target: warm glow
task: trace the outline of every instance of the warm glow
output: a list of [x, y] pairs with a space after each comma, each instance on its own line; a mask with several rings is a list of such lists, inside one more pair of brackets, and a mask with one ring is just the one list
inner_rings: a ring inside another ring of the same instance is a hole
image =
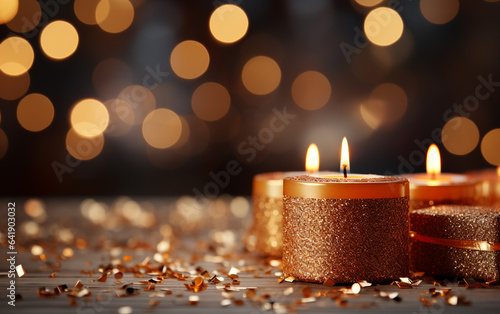
[[225, 43], [233, 43], [241, 39], [246, 33], [248, 29], [248, 18], [244, 10], [237, 6], [232, 4], [226, 4], [217, 8], [211, 15], [209, 23], [209, 27], [212, 34], [218, 41]]
[[376, 5], [377, 5], [383, 1], [381, 0], [355, 0], [357, 3], [363, 6], [368, 7], [372, 7]]
[[[129, 104], [129, 106], [133, 111], [133, 124], [137, 125], [141, 124], [145, 117], [152, 111], [156, 108], [156, 100], [153, 94], [150, 90], [143, 86], [139, 85], [131, 85], [122, 90], [118, 96], [117, 99], [124, 101]], [[124, 121], [128, 121], [128, 117], [124, 115], [119, 117]]]
[[459, 0], [420, 0], [420, 9], [424, 17], [430, 22], [436, 24], [444, 24], [450, 22], [457, 14], [459, 10]]
[[319, 152], [317, 147], [313, 142], [309, 147], [307, 151], [306, 158], [306, 162], [305, 167], [307, 172], [312, 172], [310, 173], [317, 172], [319, 169]]
[[404, 26], [403, 22], [399, 14], [393, 9], [385, 7], [379, 7], [379, 8], [372, 10], [366, 17], [364, 24], [364, 30], [367, 37], [373, 44], [380, 46], [388, 46], [393, 44], [400, 39], [403, 32]]
[[347, 174], [350, 172], [350, 165], [349, 152], [348, 143], [346, 137], [344, 137], [342, 141], [341, 152], [340, 172], [343, 173], [345, 168]]
[[497, 174], [500, 178], [500, 165], [497, 169]]
[[0, 70], [4, 72], [5, 74], [13, 76], [17, 76], [23, 74], [28, 71], [31, 67], [33, 63], [34, 57], [34, 52], [32, 47], [29, 42], [25, 39], [17, 36], [12, 36], [4, 40], [0, 45]]
[[210, 58], [207, 50], [204, 45], [196, 41], [191, 40], [187, 40], [178, 44], [172, 51], [170, 59], [171, 67], [175, 74], [184, 79], [193, 79], [198, 77], [205, 73], [209, 65]]
[[321, 73], [316, 71], [307, 71], [300, 74], [294, 81], [292, 85], [292, 97], [296, 104], [303, 109], [308, 110], [316, 110], [324, 106], [329, 101], [331, 94], [331, 88], [329, 80]]
[[25, 73], [18, 76], [11, 76], [7, 75], [0, 70], [0, 98], [7, 100], [14, 100], [19, 98], [23, 96], [27, 91], [30, 85], [30, 76], [28, 72]]
[[81, 22], [89, 25], [93, 25], [97, 24], [96, 15], [96, 11], [97, 7], [101, 0], [75, 0], [74, 5], [74, 11], [76, 16]]
[[18, 0], [0, 0], [0, 24], [3, 24], [8, 22], [13, 19], [16, 15], [18, 11], [18, 7], [19, 3]]
[[142, 128], [142, 133], [144, 138], [149, 145], [155, 148], [162, 149], [168, 148], [174, 145], [179, 139], [182, 132], [182, 123], [178, 115], [169, 109], [161, 108], [155, 110], [148, 114], [143, 123]]
[[127, 133], [131, 130], [134, 123], [135, 116], [132, 109], [129, 104], [122, 100], [118, 99], [111, 99], [103, 103], [108, 110], [110, 117], [109, 127], [106, 129], [105, 134], [112, 136], [121, 136]]
[[360, 112], [363, 119], [370, 128], [376, 129], [384, 125], [389, 125], [400, 119], [406, 112], [408, 100], [407, 96], [404, 90], [396, 84], [388, 83], [383, 83], [375, 88], [371, 93], [368, 100], [360, 106]]
[[281, 79], [281, 71], [279, 65], [271, 58], [264, 56], [257, 56], [248, 61], [243, 68], [242, 73], [242, 81], [247, 90], [256, 95], [262, 95], [269, 94], [277, 88]]
[[[15, 32], [20, 33], [25, 33], [29, 32], [35, 28], [39, 23], [41, 19], [42, 15], [40, 4], [37, 0], [20, 0], [19, 3], [19, 7], [17, 13], [13, 19], [6, 24], [8, 28]], [[4, 10], [3, 9], [1, 3], [0, 5], [0, 11]], [[45, 18], [45, 23], [47, 22], [46, 15]], [[0, 0], [0, 4], [2, 1]]]
[[54, 115], [54, 108], [50, 100], [46, 96], [37, 93], [33, 93], [26, 96], [20, 101], [17, 110], [17, 118], [22, 127], [29, 131], [36, 132], [40, 131], [48, 127], [52, 123]]
[[441, 136], [444, 147], [451, 153], [457, 155], [466, 155], [475, 149], [479, 142], [480, 134], [477, 125], [470, 119], [462, 117], [455, 117], [447, 121], [442, 130]]
[[500, 149], [499, 151], [500, 143], [500, 128], [498, 128], [490, 131], [484, 136], [481, 142], [481, 152], [485, 160], [489, 163], [496, 166], [500, 166]]
[[70, 117], [71, 124], [75, 132], [84, 137], [94, 137], [102, 134], [107, 127], [109, 122], [109, 114], [104, 104], [95, 99], [84, 99], [76, 104], [72, 109]]
[[226, 115], [230, 107], [230, 94], [224, 86], [214, 82], [208, 82], [199, 86], [193, 93], [191, 101], [192, 108], [195, 114], [201, 119], [207, 121], [215, 121], [220, 119]]
[[427, 154], [427, 157], [426, 164], [427, 173], [431, 178], [435, 178], [440, 175], [441, 171], [441, 161], [439, 149], [438, 149], [437, 145], [433, 144], [429, 147]]
[[100, 154], [103, 148], [104, 144], [104, 138], [103, 134], [99, 134], [96, 136], [91, 138], [83, 137], [73, 129], [70, 129], [66, 137], [66, 148], [70, 155], [77, 159], [82, 160], [89, 160], [94, 158]]
[[134, 8], [129, 0], [102, 0], [98, 3], [95, 14], [97, 23], [101, 29], [109, 33], [119, 33], [127, 29], [131, 24], [134, 18]]
[[59, 20], [49, 23], [42, 31], [40, 37], [40, 43], [43, 51], [48, 57], [59, 60], [64, 59], [72, 55], [76, 51], [79, 41], [79, 36], [74, 26], [66, 21]]

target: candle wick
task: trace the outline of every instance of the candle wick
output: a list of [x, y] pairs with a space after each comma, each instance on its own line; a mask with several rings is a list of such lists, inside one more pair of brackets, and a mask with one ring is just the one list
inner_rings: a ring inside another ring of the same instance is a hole
[[344, 178], [347, 178], [347, 165], [345, 165], [343, 166]]

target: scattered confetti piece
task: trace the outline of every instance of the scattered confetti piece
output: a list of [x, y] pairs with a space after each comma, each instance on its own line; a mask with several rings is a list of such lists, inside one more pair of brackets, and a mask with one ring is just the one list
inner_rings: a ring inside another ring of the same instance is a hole
[[20, 277], [24, 276], [25, 275], [25, 271], [22, 265], [23, 264], [18, 264], [20, 265], [17, 265], [15, 269], [16, 269], [17, 276]]

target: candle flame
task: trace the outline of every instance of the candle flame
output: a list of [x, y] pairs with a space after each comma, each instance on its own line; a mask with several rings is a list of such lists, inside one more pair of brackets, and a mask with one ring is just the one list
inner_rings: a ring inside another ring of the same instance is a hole
[[441, 162], [440, 153], [438, 148], [437, 145], [433, 144], [429, 147], [427, 154], [427, 158], [426, 163], [427, 174], [433, 179], [440, 175], [441, 171]]
[[348, 173], [350, 172], [349, 150], [348, 147], [348, 143], [346, 137], [344, 137], [342, 141], [341, 152], [340, 173], [344, 172], [345, 169], [347, 174]]
[[317, 147], [313, 142], [309, 147], [307, 151], [306, 158], [306, 162], [305, 167], [307, 172], [317, 172], [319, 169], [319, 152]]

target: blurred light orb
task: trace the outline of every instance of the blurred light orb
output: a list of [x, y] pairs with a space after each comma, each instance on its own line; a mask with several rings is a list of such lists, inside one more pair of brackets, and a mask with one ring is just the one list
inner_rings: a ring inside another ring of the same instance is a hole
[[381, 3], [383, 1], [381, 0], [355, 0], [356, 3], [365, 7], [372, 7], [377, 5]]
[[226, 115], [230, 107], [230, 94], [224, 86], [214, 82], [208, 82], [199, 86], [194, 92], [191, 99], [192, 108], [195, 114], [201, 119], [207, 121], [215, 121], [220, 119]]
[[6, 74], [13, 76], [17, 76], [26, 73], [31, 67], [33, 63], [34, 57], [34, 52], [32, 47], [28, 41], [23, 38], [17, 36], [13, 36], [5, 39], [0, 45], [0, 70]]
[[160, 108], [149, 113], [144, 120], [142, 127], [142, 133], [144, 138], [149, 145], [155, 148], [164, 149], [171, 147], [179, 140], [182, 132], [182, 122], [178, 115], [174, 112], [168, 109]]
[[281, 71], [279, 65], [271, 58], [264, 56], [257, 56], [247, 61], [242, 70], [242, 81], [247, 90], [256, 95], [265, 95], [270, 93], [278, 87], [281, 79]]
[[28, 199], [24, 204], [24, 209], [27, 215], [33, 218], [44, 218], [46, 215], [45, 205], [41, 200], [31, 198], [33, 199]]
[[7, 153], [8, 147], [8, 139], [5, 133], [1, 128], [0, 131], [0, 159], [2, 159], [5, 155]]
[[249, 214], [250, 210], [250, 205], [249, 201], [245, 198], [241, 196], [237, 196], [232, 199], [229, 206], [231, 212], [235, 217], [240, 218], [244, 218]]
[[28, 72], [26, 72], [18, 76], [9, 76], [4, 73], [0, 70], [0, 98], [7, 100], [14, 100], [19, 98], [23, 96], [27, 91], [30, 85], [30, 76]]
[[13, 19], [7, 23], [8, 28], [15, 32], [22, 33], [26, 33], [34, 29], [40, 22], [42, 15], [41, 8], [37, 0], [23, 0], [19, 2], [19, 7], [17, 13]]
[[238, 6], [231, 4], [224, 4], [214, 10], [214, 11], [210, 17], [209, 26], [211, 32], [215, 39], [223, 43], [233, 43], [241, 39], [247, 32], [249, 23], [248, 18], [244, 10]]
[[94, 68], [92, 76], [92, 82], [94, 87], [102, 96], [109, 97], [116, 97], [117, 94], [126, 87], [132, 83], [132, 74], [128, 65], [124, 62], [120, 60], [112, 58], [108, 58], [103, 60]]
[[89, 138], [101, 135], [107, 127], [109, 123], [109, 114], [107, 109], [104, 104], [97, 100], [89, 98], [80, 101], [72, 108], [70, 116], [70, 121], [74, 132], [78, 133], [80, 136]]
[[19, 4], [19, 0], [0, 0], [0, 24], [4, 24], [7, 23], [13, 19], [16, 15], [18, 11]]
[[331, 86], [329, 81], [322, 73], [315, 71], [307, 71], [302, 73], [296, 78], [292, 84], [292, 97], [296, 104], [303, 109], [308, 110], [316, 110], [324, 106], [329, 101], [331, 94]]
[[[141, 124], [144, 119], [150, 112], [156, 108], [156, 100], [153, 94], [150, 90], [143, 86], [139, 85], [130, 85], [122, 90], [118, 96], [117, 99], [121, 100], [127, 103], [133, 111], [133, 124], [137, 125]], [[124, 111], [120, 117], [124, 121], [129, 121], [130, 117], [129, 118]], [[121, 110], [125, 109], [123, 106]]]
[[181, 134], [178, 140], [173, 147], [175, 148], [180, 147], [181, 147], [187, 143], [189, 141], [191, 133], [190, 129], [189, 124], [185, 118], [180, 116], [178, 117], [180, 118], [182, 127]]
[[122, 32], [128, 28], [132, 24], [134, 17], [134, 8], [129, 0], [102, 0], [98, 3], [95, 14], [97, 23], [102, 30], [109, 33], [118, 33]]
[[29, 131], [36, 132], [41, 131], [48, 127], [52, 123], [54, 115], [54, 108], [50, 100], [45, 95], [34, 93], [26, 96], [19, 102], [17, 109], [17, 118], [22, 127]]
[[371, 93], [367, 101], [360, 105], [360, 112], [363, 119], [368, 126], [373, 129], [377, 129], [383, 125], [391, 124], [400, 119], [405, 114], [408, 103], [408, 99], [404, 90], [396, 84], [388, 83], [383, 83], [375, 88]]
[[135, 115], [132, 109], [129, 104], [122, 100], [118, 99], [111, 99], [103, 103], [107, 108], [110, 116], [110, 120], [108, 128], [104, 131], [106, 135], [115, 136], [121, 136], [129, 132], [134, 124], [135, 119]]
[[104, 144], [104, 138], [103, 134], [99, 134], [91, 138], [81, 136], [80, 133], [76, 132], [72, 127], [68, 132], [66, 138], [66, 148], [70, 155], [77, 159], [85, 161], [90, 160], [98, 156], [101, 152], [103, 148]]
[[77, 18], [83, 23], [89, 25], [97, 25], [96, 15], [97, 7], [101, 0], [75, 0], [74, 5], [74, 11]]
[[57, 60], [61, 60], [69, 57], [76, 51], [79, 41], [79, 36], [77, 31], [73, 25], [65, 21], [59, 20], [49, 23], [42, 31], [40, 37], [40, 42], [43, 52], [49, 57]]
[[480, 134], [477, 126], [472, 120], [462, 117], [455, 117], [447, 121], [442, 130], [442, 140], [445, 147], [450, 153], [457, 155], [466, 155], [476, 148], [479, 142]]
[[178, 44], [173, 50], [171, 54], [170, 61], [172, 69], [177, 76], [186, 79], [194, 79], [205, 73], [208, 68], [210, 59], [209, 54], [204, 45], [196, 41], [191, 40], [187, 40]]
[[385, 7], [380, 7], [369, 12], [365, 19], [364, 26], [364, 30], [367, 37], [373, 44], [380, 46], [389, 46], [399, 40], [403, 33], [404, 25], [400, 15], [393, 9]]
[[455, 18], [458, 13], [459, 9], [459, 0], [420, 0], [420, 9], [425, 19], [434, 24], [445, 24], [449, 22]]
[[493, 165], [498, 166], [500, 165], [500, 128], [492, 130], [485, 135], [482, 140], [481, 145], [481, 151], [483, 156], [487, 162]]

